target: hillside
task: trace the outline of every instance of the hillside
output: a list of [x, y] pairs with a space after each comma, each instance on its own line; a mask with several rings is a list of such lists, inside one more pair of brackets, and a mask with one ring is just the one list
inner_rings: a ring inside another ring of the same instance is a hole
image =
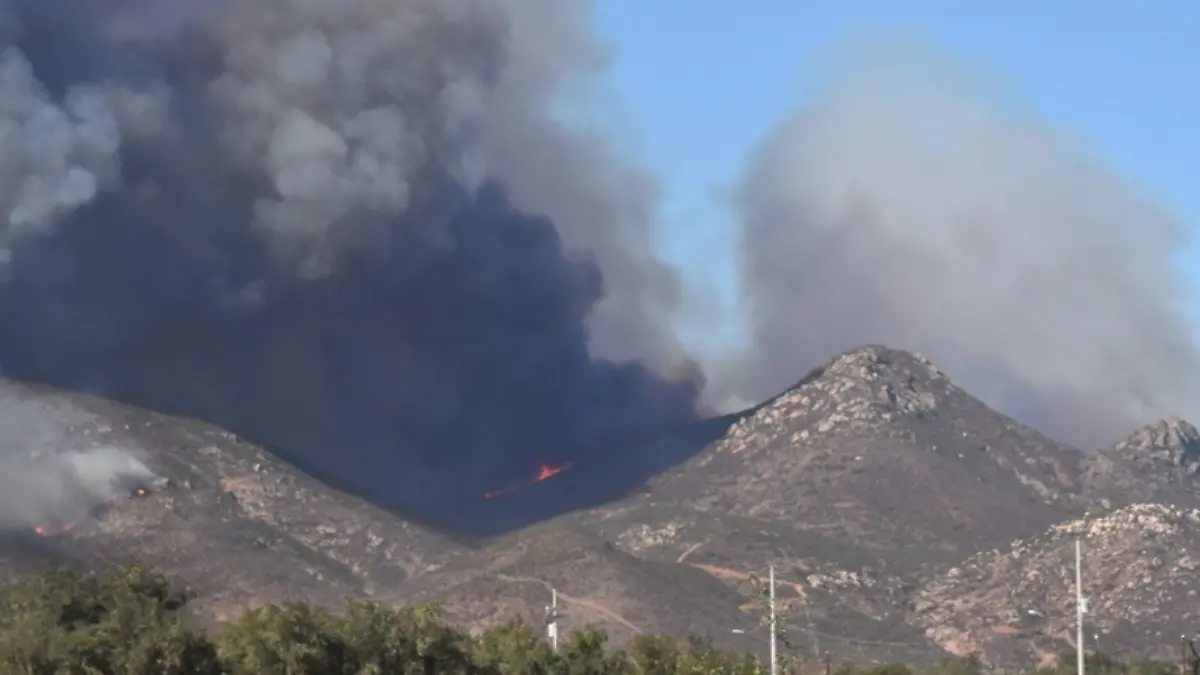
[[[926, 662], [975, 648], [994, 664], [1030, 660], [1057, 649], [1062, 625], [1050, 609], [1032, 633], [1010, 617], [1015, 598], [1064, 591], [1038, 585], [1060, 562], [1066, 535], [1096, 521], [1095, 561], [1118, 566], [1121, 577], [1096, 587], [1116, 604], [1095, 604], [1096, 620], [1113, 647], [1134, 655], [1158, 648], [1160, 627], [1144, 618], [1165, 597], [1188, 597], [1182, 586], [1150, 591], [1136, 576], [1145, 564], [1185, 567], [1193, 529], [1190, 449], [1200, 434], [1180, 419], [1150, 425], [1113, 449], [1089, 455], [1057, 443], [984, 406], [921, 356], [870, 345], [839, 355], [814, 370], [790, 390], [752, 410], [655, 435], [621, 439], [637, 448], [638, 471], [661, 472], [623, 497], [494, 538], [477, 541], [442, 533], [333, 489], [255, 445], [203, 422], [164, 415], [89, 396], [10, 382], [0, 385], [0, 427], [7, 452], [32, 456], [116, 446], [138, 454], [156, 476], [145, 488], [102, 504], [68, 530], [51, 523], [49, 537], [13, 527], [0, 539], [0, 571], [11, 578], [56, 561], [85, 566], [141, 559], [185, 580], [198, 592], [194, 607], [204, 618], [217, 621], [263, 601], [297, 599], [338, 606], [348, 597], [368, 596], [395, 602], [438, 601], [459, 624], [480, 628], [516, 615], [538, 623], [552, 587], [559, 591], [565, 630], [594, 622], [622, 640], [642, 632], [700, 633], [727, 645], [762, 645], [761, 630], [739, 638], [732, 631], [755, 626], [751, 579], [775, 563], [791, 641], [803, 655], [826, 649], [845, 658]], [[472, 504], [465, 514], [494, 511], [494, 526], [563, 496], [610, 494], [632, 475], [630, 468], [580, 464]], [[1184, 559], [1137, 555], [1163, 527]]]
[[[955, 558], [984, 546], [1009, 540], [1061, 520], [1076, 510], [1072, 498], [1078, 487], [1080, 454], [1006, 418], [957, 387], [929, 361], [907, 352], [874, 346], [849, 351], [822, 365], [792, 389], [740, 419], [702, 453], [652, 481], [649, 492], [623, 508], [662, 505], [786, 526], [810, 537], [830, 538], [875, 557], [887, 551], [892, 562], [908, 567]], [[901, 560], [916, 544], [921, 548], [916, 559]]]
[[1155, 504], [1135, 504], [1101, 516], [1092, 516], [1058, 525], [1043, 534], [997, 550], [977, 554], [926, 584], [915, 596], [914, 622], [942, 647], [957, 653], [977, 652], [998, 663], [1047, 659], [1074, 645], [1074, 541], [1082, 540], [1084, 595], [1090, 599], [1085, 638], [1090, 649], [1097, 644], [1108, 653], [1142, 653], [1168, 658], [1177, 653], [1179, 635], [1193, 635], [1200, 612], [1196, 606], [1195, 574], [1200, 565], [1200, 511]]
[[138, 559], [180, 576], [202, 592], [195, 606], [207, 616], [219, 619], [256, 602], [292, 598], [339, 605], [348, 597], [391, 588], [462, 550], [453, 540], [402, 520], [359, 499], [336, 492], [235, 436], [206, 424], [137, 409], [89, 396], [71, 394], [15, 383], [0, 385], [0, 419], [5, 420], [3, 440], [8, 452], [33, 455], [116, 446], [134, 452], [159, 478], [146, 495], [117, 499], [90, 514], [80, 514], [72, 530], [42, 538], [29, 530], [9, 532], [5, 549], [12, 567], [28, 567], [22, 561], [92, 564]]

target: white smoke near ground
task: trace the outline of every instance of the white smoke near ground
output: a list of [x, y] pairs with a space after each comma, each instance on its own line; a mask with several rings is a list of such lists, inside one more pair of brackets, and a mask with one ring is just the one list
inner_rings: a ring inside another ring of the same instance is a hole
[[1088, 448], [1113, 442], [1139, 424], [1168, 413], [1200, 414], [1200, 358], [1186, 311], [1190, 288], [1175, 261], [1188, 240], [1185, 224], [1135, 182], [1116, 173], [1065, 130], [1040, 121], [989, 79], [919, 41], [900, 39], [856, 44], [802, 110], [783, 121], [762, 142], [743, 174], [735, 202], [742, 236], [741, 262], [745, 307], [754, 325], [753, 347], [723, 379], [720, 392], [758, 401], [790, 385], [798, 374], [840, 351], [868, 342], [913, 349], [928, 355], [968, 390], [1004, 411], [1056, 437]]
[[132, 490], [144, 486], [155, 477], [153, 472], [132, 453], [118, 448], [102, 447], [83, 451], [74, 451], [37, 457], [9, 456], [0, 457], [0, 528], [9, 529], [60, 525], [77, 521], [88, 516], [93, 508], [120, 498], [127, 498]]

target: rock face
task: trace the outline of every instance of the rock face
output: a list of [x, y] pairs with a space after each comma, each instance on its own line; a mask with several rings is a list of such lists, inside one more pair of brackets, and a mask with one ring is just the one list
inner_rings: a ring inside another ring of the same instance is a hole
[[1085, 629], [1090, 649], [1098, 645], [1108, 653], [1143, 653], [1170, 659], [1177, 649], [1177, 635], [1192, 634], [1200, 614], [1195, 574], [1200, 565], [1200, 511], [1157, 504], [1134, 504], [1110, 513], [1066, 522], [1039, 536], [976, 555], [929, 581], [915, 595], [913, 618], [938, 645], [957, 653], [978, 653], [997, 663], [1018, 663], [1046, 659], [1075, 644], [1074, 543], [1077, 538], [1083, 543], [1083, 594], [1090, 600]]
[[[137, 453], [157, 477], [146, 493], [112, 500], [67, 531], [43, 537], [26, 530], [0, 533], [0, 574], [12, 577], [54, 561], [88, 566], [140, 559], [181, 577], [198, 592], [196, 610], [215, 621], [267, 600], [300, 599], [336, 606], [357, 595], [397, 602], [439, 601], [454, 620], [475, 629], [515, 616], [538, 622], [552, 587], [560, 593], [564, 630], [595, 622], [619, 639], [648, 631], [707, 634], [723, 645], [740, 646], [733, 629], [753, 627], [754, 578], [775, 565], [788, 633], [802, 654], [828, 650], [839, 660], [897, 660], [923, 664], [952, 653], [977, 652], [993, 665], [1020, 666], [1063, 648], [1070, 622], [1070, 554], [1075, 534], [1084, 535], [1092, 621], [1106, 651], [1135, 655], [1155, 652], [1194, 619], [1186, 576], [1200, 555], [1196, 479], [1200, 432], [1173, 418], [1147, 427], [1111, 449], [1089, 454], [1061, 445], [987, 408], [920, 355], [871, 345], [838, 355], [776, 398], [751, 410], [650, 437], [631, 439], [651, 467], [673, 457], [678, 463], [625, 497], [493, 540], [468, 542], [411, 522], [311, 478], [261, 448], [209, 425], [141, 410], [97, 398], [0, 381], [0, 440], [11, 453], [77, 451], [104, 445]], [[611, 480], [602, 467], [579, 467], [500, 497], [516, 507]]]
[[1200, 432], [1190, 423], [1177, 417], [1170, 417], [1141, 428], [1127, 439], [1117, 444], [1114, 448], [1115, 453], [1129, 460], [1136, 461], [1164, 463], [1178, 468], [1183, 474], [1194, 475], [1200, 465]]
[[1095, 508], [1104, 509], [1138, 502], [1163, 501], [1191, 508], [1200, 506], [1200, 432], [1191, 423], [1176, 417], [1170, 417], [1143, 427], [1110, 449], [1098, 451], [1085, 459], [1083, 480], [1086, 494]]

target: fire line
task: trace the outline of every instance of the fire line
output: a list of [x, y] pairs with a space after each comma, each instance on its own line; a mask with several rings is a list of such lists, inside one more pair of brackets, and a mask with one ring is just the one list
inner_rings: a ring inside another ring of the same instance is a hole
[[537, 475], [530, 479], [520, 483], [496, 490], [484, 493], [483, 498], [489, 499], [518, 490], [532, 484], [546, 480], [574, 466], [575, 462], [567, 462], [567, 463], [555, 466], [547, 464], [541, 464]]

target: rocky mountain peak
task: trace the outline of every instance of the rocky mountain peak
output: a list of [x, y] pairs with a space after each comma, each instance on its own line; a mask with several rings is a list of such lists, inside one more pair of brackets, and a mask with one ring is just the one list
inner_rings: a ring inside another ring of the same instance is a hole
[[928, 359], [918, 354], [903, 350], [890, 348], [880, 345], [866, 345], [845, 352], [828, 361], [822, 369], [825, 376], [854, 379], [864, 382], [870, 382], [883, 378], [897, 378], [944, 379], [945, 375]]
[[949, 383], [948, 378], [925, 357], [909, 352], [877, 345], [867, 345], [842, 353], [812, 371], [796, 385], [768, 405], [775, 408], [799, 405], [817, 412], [827, 408], [824, 414], [832, 418], [843, 417], [865, 419], [879, 417], [874, 421], [888, 421], [896, 414], [928, 412], [937, 408], [939, 395]]
[[1178, 417], [1172, 416], [1142, 427], [1125, 440], [1114, 446], [1114, 450], [1119, 456], [1148, 459], [1171, 464], [1180, 468], [1190, 474], [1200, 471], [1200, 430], [1190, 423]]
[[912, 353], [877, 345], [867, 345], [847, 351], [815, 368], [785, 392], [746, 412], [727, 432], [727, 439], [749, 443], [792, 432], [797, 434], [795, 441], [809, 440], [813, 433], [824, 434], [836, 429], [869, 427], [889, 422], [911, 413], [925, 413], [935, 410], [950, 385], [948, 378], [926, 358]]

